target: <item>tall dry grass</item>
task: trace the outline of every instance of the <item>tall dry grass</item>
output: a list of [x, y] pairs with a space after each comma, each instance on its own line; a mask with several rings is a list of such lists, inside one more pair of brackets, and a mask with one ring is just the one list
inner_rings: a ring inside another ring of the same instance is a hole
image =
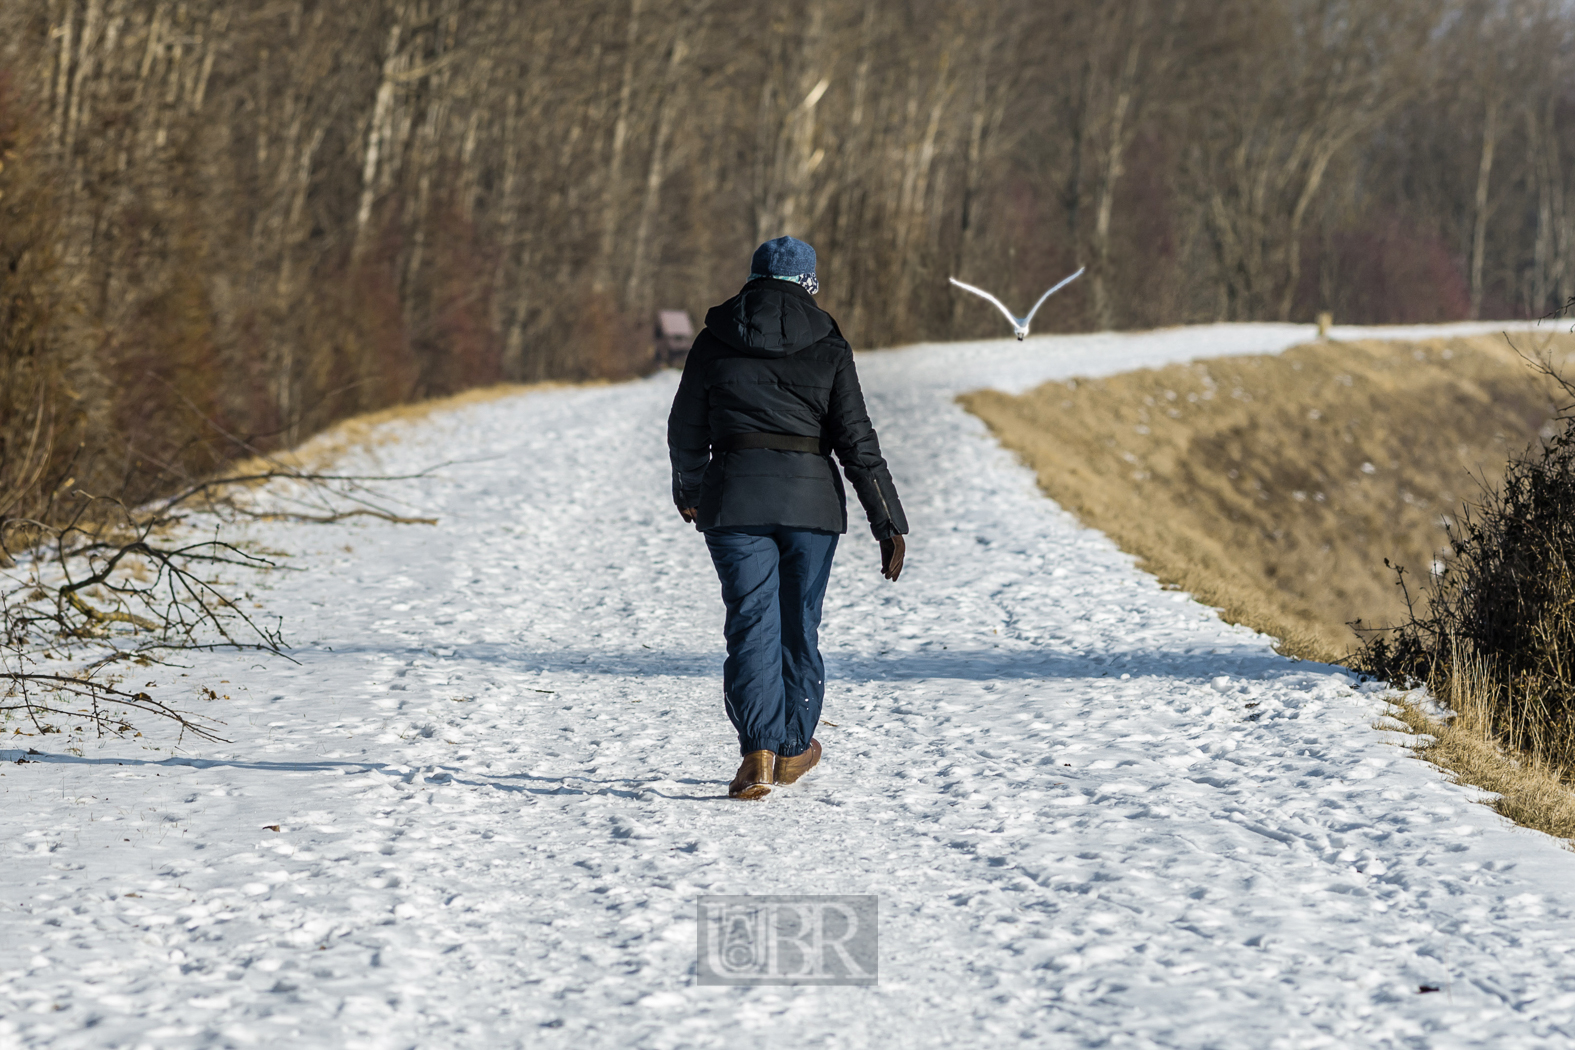
[[[54, 292], [60, 267], [50, 219], [53, 201], [47, 183], [38, 177], [34, 147], [37, 129], [24, 119], [9, 78], [0, 71], [0, 522], [21, 514], [37, 514], [60, 483], [81, 426], [80, 413], [73, 407], [94, 392], [93, 374], [79, 355], [61, 352], [49, 329], [71, 324], [71, 317], [60, 317]], [[0, 543], [0, 564], [6, 560]]]
[[[1550, 432], [1556, 384], [1535, 375], [1500, 336], [1417, 341], [1306, 344], [1276, 356], [1215, 359], [1099, 379], [1048, 383], [1021, 396], [981, 390], [961, 400], [1036, 471], [1043, 491], [1140, 558], [1147, 570], [1221, 608], [1226, 618], [1275, 635], [1289, 655], [1342, 660], [1359, 641], [1347, 624], [1388, 625], [1405, 621], [1407, 606], [1384, 559], [1409, 567], [1422, 580], [1452, 555], [1442, 527], [1516, 454]], [[1575, 353], [1575, 336], [1545, 338], [1545, 350], [1566, 356]]]
[[1449, 699], [1455, 722], [1470, 727], [1515, 755], [1567, 781], [1575, 770], [1575, 403], [1575, 379], [1563, 378], [1555, 361], [1543, 359], [1543, 376], [1557, 383], [1565, 399], [1556, 428], [1547, 440], [1513, 459], [1499, 482], [1450, 529], [1448, 569], [1424, 589], [1403, 623], [1372, 638], [1356, 656], [1355, 666], [1388, 679], [1420, 682]]
[[[279, 471], [310, 473], [329, 470], [348, 452], [376, 447], [399, 439], [405, 432], [392, 424], [417, 423], [433, 415], [455, 411], [512, 396], [564, 388], [569, 383], [549, 381], [529, 384], [504, 383], [472, 388], [450, 396], [400, 404], [340, 420], [290, 449], [262, 456], [250, 457], [232, 464], [227, 474], [243, 476]], [[595, 380], [582, 385], [593, 385], [601, 380]]]

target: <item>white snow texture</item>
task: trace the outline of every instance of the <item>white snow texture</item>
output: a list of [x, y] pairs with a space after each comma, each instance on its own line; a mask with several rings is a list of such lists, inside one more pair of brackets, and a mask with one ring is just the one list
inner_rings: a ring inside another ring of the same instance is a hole
[[[48, 752], [32, 764], [0, 766], [0, 1046], [389, 1048], [794, 1047], [1107, 1047], [1132, 1048], [1565, 1047], [1575, 1038], [1575, 860], [1560, 842], [1510, 825], [1377, 728], [1382, 698], [1338, 668], [1283, 659], [1260, 637], [1135, 570], [1132, 559], [1037, 493], [1032, 475], [952, 401], [957, 393], [1227, 354], [1276, 352], [1310, 337], [1306, 325], [1238, 325], [911, 347], [858, 357], [868, 402], [913, 526], [902, 581], [879, 578], [877, 546], [859, 518], [839, 549], [822, 632], [829, 674], [821, 767], [758, 803], [724, 798], [739, 755], [720, 699], [722, 605], [704, 544], [671, 507], [663, 428], [676, 374], [624, 384], [530, 393], [389, 427], [398, 438], [352, 454], [343, 467], [394, 473], [455, 461], [429, 477], [384, 488], [442, 524], [255, 525], [252, 539], [296, 554], [294, 570], [245, 581], [284, 622], [300, 665], [230, 652], [152, 674], [159, 695], [226, 720], [229, 743], [91, 740], [76, 757], [40, 737], [4, 741]], [[881, 979], [872, 987], [716, 987], [695, 985], [696, 897], [764, 893], [878, 894]], [[1439, 329], [1335, 329], [1336, 337], [1425, 335]]]

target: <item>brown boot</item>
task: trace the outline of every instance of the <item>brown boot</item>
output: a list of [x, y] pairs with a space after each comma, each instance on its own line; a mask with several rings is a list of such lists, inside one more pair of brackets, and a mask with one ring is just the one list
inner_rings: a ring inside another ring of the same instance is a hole
[[749, 800], [761, 798], [770, 793], [777, 756], [771, 750], [758, 750], [745, 755], [737, 772], [729, 786], [728, 794], [730, 798]]
[[822, 746], [818, 740], [812, 738], [809, 746], [802, 754], [794, 756], [777, 756], [774, 774], [775, 782], [779, 784], [792, 784], [819, 763], [822, 752]]

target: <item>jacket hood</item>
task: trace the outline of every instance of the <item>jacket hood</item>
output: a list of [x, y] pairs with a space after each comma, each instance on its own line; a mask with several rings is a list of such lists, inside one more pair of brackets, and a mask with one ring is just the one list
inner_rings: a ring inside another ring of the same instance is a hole
[[794, 283], [772, 279], [750, 281], [736, 296], [709, 310], [705, 319], [706, 328], [723, 343], [750, 356], [765, 358], [785, 357], [813, 345], [837, 329], [830, 315], [817, 307], [807, 291]]

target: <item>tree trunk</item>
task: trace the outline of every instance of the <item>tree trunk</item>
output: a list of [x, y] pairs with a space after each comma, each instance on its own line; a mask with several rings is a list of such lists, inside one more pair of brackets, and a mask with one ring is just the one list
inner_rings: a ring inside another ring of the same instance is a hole
[[612, 280], [614, 248], [621, 221], [624, 198], [622, 170], [627, 138], [637, 55], [639, 43], [639, 23], [643, 0], [631, 0], [626, 29], [625, 55], [616, 117], [614, 122], [611, 153], [603, 189], [602, 235], [595, 282], [598, 288], [605, 288]]
[[646, 179], [644, 197], [640, 209], [625, 296], [629, 308], [639, 310], [647, 307], [646, 262], [651, 231], [660, 203], [661, 189], [666, 176], [668, 141], [672, 127], [678, 72], [691, 50], [679, 25], [670, 44], [669, 59], [657, 110], [656, 125]]
[[395, 22], [389, 31], [382, 71], [367, 132], [367, 141], [363, 163], [361, 195], [356, 217], [356, 231], [352, 251], [352, 258], [359, 258], [365, 247], [366, 230], [375, 204], [382, 150], [391, 134], [391, 121], [397, 73], [401, 64], [400, 40], [403, 29], [403, 9], [396, 13]]
[[1497, 136], [1498, 102], [1496, 97], [1490, 97], [1486, 106], [1474, 201], [1475, 213], [1470, 266], [1470, 286], [1469, 315], [1472, 320], [1480, 319], [1484, 288], [1484, 259], [1490, 182]]
[[1116, 187], [1123, 172], [1123, 155], [1128, 136], [1127, 123], [1135, 89], [1143, 29], [1140, 8], [1135, 24], [1130, 28], [1128, 48], [1119, 78], [1109, 120], [1108, 136], [1101, 172], [1092, 242], [1094, 261], [1091, 274], [1092, 294], [1096, 329], [1103, 331], [1114, 328], [1114, 313], [1108, 288], [1110, 228]]
[[1301, 247], [1303, 227], [1307, 210], [1319, 190], [1328, 165], [1338, 147], [1339, 142], [1331, 142], [1314, 156], [1305, 181], [1292, 212], [1286, 250], [1287, 275], [1279, 307], [1279, 321], [1288, 322], [1301, 276]]

